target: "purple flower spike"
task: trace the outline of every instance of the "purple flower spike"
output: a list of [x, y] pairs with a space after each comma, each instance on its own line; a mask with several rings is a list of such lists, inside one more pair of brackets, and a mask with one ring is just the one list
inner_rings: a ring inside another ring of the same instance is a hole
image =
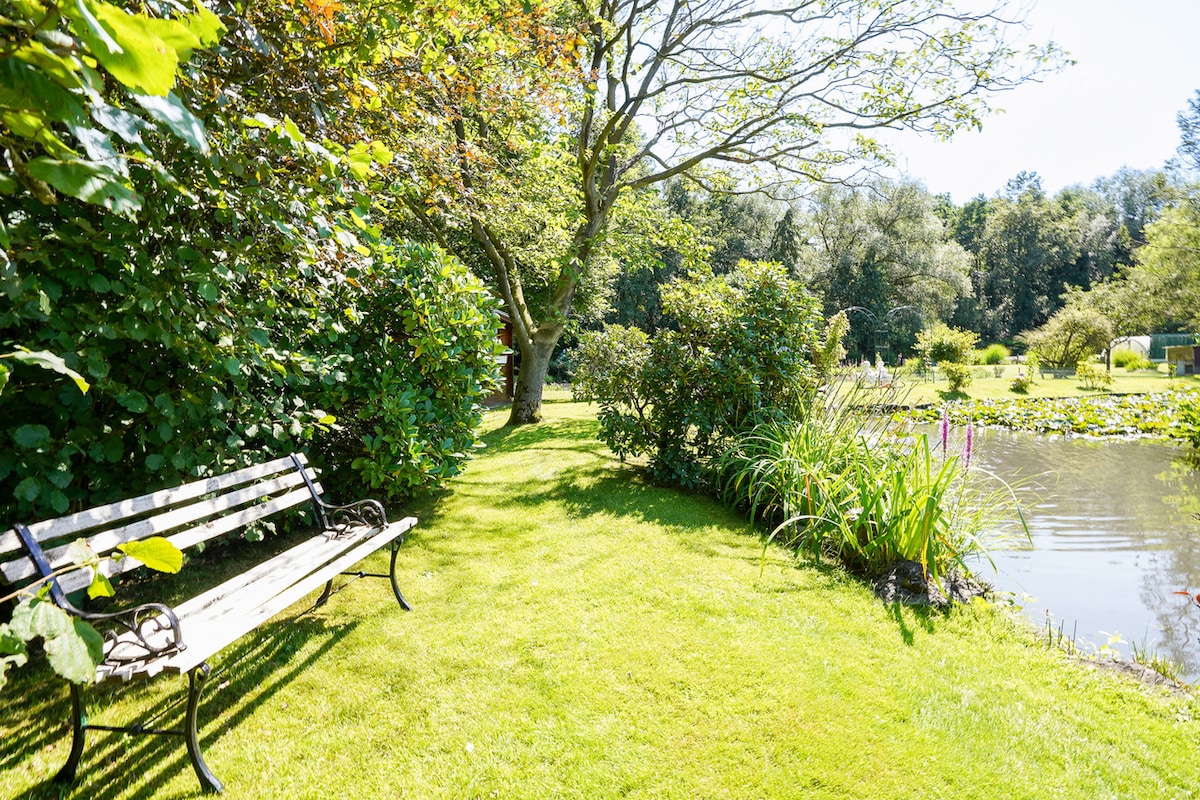
[[973, 452], [973, 447], [974, 431], [973, 424], [968, 424], [962, 454], [962, 460], [965, 468], [969, 468]]
[[950, 423], [948, 409], [945, 409], [941, 420], [941, 445], [943, 452], [943, 457], [946, 457], [948, 450]]

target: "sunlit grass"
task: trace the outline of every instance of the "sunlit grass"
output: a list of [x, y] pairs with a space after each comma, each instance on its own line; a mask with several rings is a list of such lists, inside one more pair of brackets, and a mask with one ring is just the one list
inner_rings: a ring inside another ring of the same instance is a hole
[[[713, 501], [649, 485], [600, 446], [587, 406], [548, 402], [544, 426], [489, 432], [489, 447], [439, 502], [417, 510], [423, 521], [402, 551], [401, 570], [413, 613], [400, 612], [385, 584], [359, 581], [313, 614], [276, 624], [269, 639], [240, 641], [224, 658], [203, 712], [207, 759], [233, 798], [1012, 798], [1189, 797], [1200, 784], [1196, 704], [1080, 667], [989, 608], [961, 608], [948, 615], [880, 604], [866, 587], [834, 569], [806, 566], [772, 547], [760, 572], [761, 545], [745, 521]], [[41, 673], [21, 671], [0, 702], [0, 797], [58, 796], [37, 788], [66, 756], [65, 689]], [[83, 760], [84, 780], [68, 798], [192, 797], [198, 789], [179, 742], [95, 736]], [[151, 715], [179, 680], [98, 693], [97, 722]]]
[[913, 373], [901, 372], [904, 402], [911, 405], [934, 404], [962, 397], [977, 399], [1051, 398], [1090, 396], [1109, 394], [1146, 394], [1166, 391], [1171, 388], [1185, 388], [1200, 389], [1200, 376], [1182, 376], [1172, 379], [1161, 366], [1157, 371], [1128, 371], [1122, 368], [1111, 369], [1114, 385], [1107, 391], [1087, 389], [1073, 375], [1057, 378], [1048, 374], [1044, 377], [1036, 377], [1026, 394], [1012, 391], [1012, 382], [1022, 368], [1010, 364], [1001, 366], [977, 366], [973, 368], [975, 375], [970, 385], [960, 394], [951, 394], [945, 377], [937, 376], [937, 380], [924, 379]]

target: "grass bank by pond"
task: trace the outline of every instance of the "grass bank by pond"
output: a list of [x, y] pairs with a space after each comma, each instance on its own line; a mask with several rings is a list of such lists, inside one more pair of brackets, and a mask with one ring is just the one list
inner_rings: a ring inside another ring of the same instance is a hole
[[976, 366], [972, 368], [974, 375], [971, 383], [960, 393], [951, 393], [945, 377], [938, 374], [936, 380], [924, 380], [916, 372], [902, 371], [900, 375], [905, 403], [911, 405], [943, 404], [948, 401], [961, 399], [988, 400], [1064, 398], [1094, 398], [1120, 395], [1161, 393], [1173, 390], [1200, 390], [1200, 376], [1191, 375], [1170, 378], [1162, 364], [1155, 370], [1141, 370], [1130, 372], [1122, 368], [1112, 368], [1113, 385], [1107, 390], [1087, 389], [1075, 376], [1053, 377], [1048, 373], [1043, 377], [1037, 377], [1026, 393], [1012, 392], [1012, 382], [1024, 369], [1015, 364], [993, 366]]
[[[1065, 660], [988, 608], [961, 608], [947, 615], [882, 605], [866, 587], [833, 570], [798, 565], [783, 552], [770, 550], [761, 573], [760, 545], [741, 518], [711, 501], [647, 485], [595, 441], [596, 426], [586, 406], [551, 402], [542, 427], [489, 432], [489, 447], [423, 520], [400, 558], [412, 614], [399, 612], [385, 585], [355, 584], [318, 611], [276, 629], [275, 638], [234, 646], [204, 707], [206, 757], [234, 798], [609, 798], [826, 798], [1191, 797], [1200, 782], [1198, 705]], [[36, 788], [66, 756], [65, 688], [23, 669], [2, 694], [0, 797], [58, 796]], [[86, 779], [67, 797], [194, 797], [197, 785], [178, 742], [96, 737], [82, 763]], [[154, 712], [170, 680], [116, 693], [100, 690], [97, 723]]]

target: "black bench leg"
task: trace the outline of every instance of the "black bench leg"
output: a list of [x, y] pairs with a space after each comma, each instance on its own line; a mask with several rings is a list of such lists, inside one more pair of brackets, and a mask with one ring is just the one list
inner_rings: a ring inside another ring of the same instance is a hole
[[82, 688], [76, 683], [70, 683], [72, 710], [72, 746], [66, 763], [52, 780], [57, 783], [73, 783], [76, 777], [77, 769], [84, 747], [86, 732], [86, 725], [82, 693]]
[[325, 604], [331, 596], [333, 585], [333, 580], [329, 580], [326, 584], [322, 593], [315, 603], [313, 608], [319, 608]]
[[203, 759], [199, 745], [197, 719], [200, 696], [211, 670], [205, 662], [188, 672], [189, 680], [189, 694], [185, 728], [186, 743], [191, 762], [203, 789], [208, 792], [217, 793], [223, 792], [223, 785], [209, 769]]
[[400, 605], [405, 611], [411, 611], [412, 608], [404, 598], [399, 588], [396, 576], [396, 563], [399, 550], [399, 542], [393, 543], [390, 559], [390, 568], [389, 572], [391, 584], [394, 594]]

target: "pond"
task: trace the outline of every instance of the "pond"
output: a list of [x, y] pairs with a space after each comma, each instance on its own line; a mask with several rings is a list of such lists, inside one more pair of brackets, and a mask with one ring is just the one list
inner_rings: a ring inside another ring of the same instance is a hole
[[[1117, 634], [1125, 641], [1116, 647], [1127, 658], [1133, 646], [1167, 657], [1181, 668], [1180, 677], [1190, 682], [1200, 679], [1200, 603], [1176, 592], [1200, 593], [1200, 474], [1181, 462], [1182, 446], [1147, 440], [1091, 440], [996, 430], [976, 431], [975, 463], [1017, 485], [1025, 506], [1032, 542], [1013, 549], [992, 549], [997, 589], [1012, 592], [1028, 616], [1045, 629], [1048, 614], [1056, 636], [1059, 628], [1085, 652], [1098, 650]], [[976, 570], [985, 578], [991, 569], [986, 563]]]

